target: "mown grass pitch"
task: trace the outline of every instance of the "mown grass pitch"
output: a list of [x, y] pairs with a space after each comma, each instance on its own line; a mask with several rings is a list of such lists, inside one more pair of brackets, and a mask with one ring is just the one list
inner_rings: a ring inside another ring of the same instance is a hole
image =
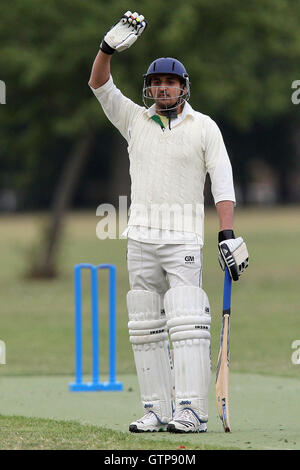
[[[29, 419], [34, 418], [45, 418], [55, 420], [75, 421], [86, 426], [86, 440], [82, 442], [82, 446], [103, 449], [119, 449], [126, 444], [127, 448], [142, 449], [143, 443], [146, 439], [149, 447], [164, 449], [167, 444], [174, 449], [183, 444], [189, 450], [210, 448], [275, 449], [300, 449], [299, 421], [297, 411], [300, 392], [300, 381], [294, 378], [256, 374], [249, 374], [232, 372], [230, 378], [230, 392], [231, 402], [230, 407], [232, 432], [225, 434], [217, 413], [213, 381], [209, 395], [209, 405], [210, 415], [207, 433], [185, 436], [166, 433], [144, 434], [134, 439], [129, 439], [128, 423], [140, 417], [142, 412], [136, 375], [132, 374], [121, 375], [125, 391], [119, 392], [70, 393], [67, 386], [72, 376], [3, 376], [0, 382], [0, 413], [6, 416], [25, 416]], [[97, 426], [112, 432], [108, 442], [103, 442], [100, 433], [93, 443], [89, 436], [89, 425]], [[1, 426], [0, 417], [0, 439], [5, 436], [5, 430]], [[119, 443], [116, 432], [124, 434], [123, 438]], [[39, 427], [31, 430], [36, 432], [36, 438], [39, 439]], [[49, 423], [50, 429], [54, 424]], [[68, 445], [63, 441], [61, 445]], [[76, 440], [76, 435], [72, 439]]]
[[[142, 435], [138, 435], [116, 431], [97, 426], [83, 425], [77, 422], [37, 418], [29, 418], [21, 416], [0, 416], [0, 450], [6, 449], [13, 450], [105, 450], [113, 449], [116, 450], [154, 450], [158, 449], [171, 450], [185, 449], [188, 450], [217, 450], [216, 446], [208, 445], [203, 443], [199, 439], [199, 443], [191, 446], [190, 442], [183, 436], [180, 442], [172, 440], [172, 436], [161, 442], [158, 435], [156, 440], [148, 438]], [[237, 448], [231, 447], [232, 451]]]
[[[34, 376], [71, 375], [74, 369], [73, 267], [78, 262], [113, 263], [117, 266], [118, 289], [117, 310], [118, 378], [122, 379], [122, 374], [135, 374], [131, 349], [128, 341], [127, 318], [125, 299], [129, 288], [126, 265], [126, 240], [98, 240], [95, 235], [98, 219], [94, 213], [72, 213], [68, 218], [63, 242], [60, 253], [60, 277], [51, 281], [30, 281], [24, 277], [32, 246], [38, 242], [40, 230], [45, 214], [8, 216], [2, 217], [0, 235], [1, 257], [0, 273], [1, 295], [0, 338], [7, 343], [7, 365], [0, 367], [0, 377]], [[300, 254], [297, 248], [300, 234], [299, 207], [283, 208], [236, 210], [235, 232], [246, 240], [250, 255], [250, 266], [239, 282], [233, 284], [231, 335], [231, 371], [282, 377], [300, 378], [300, 366], [292, 364], [292, 341], [300, 339], [299, 318], [299, 298]], [[214, 375], [219, 339], [223, 275], [217, 262], [217, 217], [215, 211], [210, 209], [206, 214], [203, 287], [209, 296], [212, 313], [212, 364]], [[100, 277], [101, 345], [101, 367], [104, 375], [107, 371], [107, 281], [104, 274]], [[85, 291], [84, 328], [84, 363], [85, 373], [89, 372], [91, 364], [89, 313], [90, 307], [88, 277], [84, 281]], [[283, 398], [283, 405], [289, 406]]]

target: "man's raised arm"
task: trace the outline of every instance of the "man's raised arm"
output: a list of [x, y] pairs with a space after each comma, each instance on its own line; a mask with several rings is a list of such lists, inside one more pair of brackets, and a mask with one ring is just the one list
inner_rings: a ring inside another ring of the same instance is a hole
[[110, 64], [112, 55], [108, 55], [100, 50], [97, 55], [94, 62], [91, 73], [90, 79], [88, 84], [93, 88], [96, 89], [100, 87], [106, 83], [109, 79], [110, 75]]
[[129, 48], [137, 39], [142, 33], [146, 27], [147, 23], [144, 17], [135, 12], [133, 14], [128, 10], [122, 17], [105, 35], [100, 45], [100, 50], [96, 57], [93, 65], [89, 84], [92, 88], [96, 89], [102, 86], [109, 80], [110, 74], [110, 63], [112, 55], [115, 51], [121, 52]]

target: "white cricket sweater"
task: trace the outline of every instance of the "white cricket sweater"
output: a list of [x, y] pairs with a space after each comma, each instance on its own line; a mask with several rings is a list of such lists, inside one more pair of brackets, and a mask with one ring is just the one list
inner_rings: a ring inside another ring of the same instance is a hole
[[149, 109], [138, 105], [123, 95], [110, 78], [106, 83], [97, 89], [91, 88], [101, 105], [106, 116], [128, 142], [128, 150], [130, 162], [131, 190], [131, 203], [128, 227], [140, 226], [155, 229], [195, 233], [203, 244], [204, 214], [204, 198], [203, 194], [205, 179], [208, 171], [211, 181], [211, 190], [215, 203], [225, 200], [235, 201], [231, 164], [218, 126], [210, 117], [194, 110], [189, 104], [185, 103], [181, 117], [171, 121], [171, 128], [162, 129], [152, 118], [155, 113], [155, 104]]

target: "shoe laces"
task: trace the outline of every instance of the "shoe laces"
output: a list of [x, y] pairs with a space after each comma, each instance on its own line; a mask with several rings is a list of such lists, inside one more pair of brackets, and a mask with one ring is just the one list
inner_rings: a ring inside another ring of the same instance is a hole
[[175, 413], [174, 420], [177, 421], [187, 421], [192, 422], [196, 425], [200, 424], [199, 423], [198, 420], [195, 415], [191, 409], [186, 408], [184, 409], [179, 411]]
[[144, 422], [150, 420], [152, 421], [154, 416], [156, 415], [152, 412], [150, 411], [148, 412], [144, 415], [144, 416], [137, 420], [137, 422]]

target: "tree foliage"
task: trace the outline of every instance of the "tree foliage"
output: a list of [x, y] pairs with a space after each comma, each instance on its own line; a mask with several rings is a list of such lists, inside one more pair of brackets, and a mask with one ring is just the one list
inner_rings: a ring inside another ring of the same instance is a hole
[[[291, 82], [299, 77], [300, 35], [299, 31], [300, 3], [296, 0], [254, 0], [246, 3], [241, 0], [196, 0], [164, 2], [156, 0], [133, 0], [130, 5], [132, 11], [142, 12], [150, 23], [141, 39], [128, 51], [114, 56], [112, 71], [115, 83], [130, 97], [141, 104], [142, 76], [151, 61], [160, 56], [175, 56], [184, 63], [192, 80], [191, 104], [197, 109], [229, 124], [240, 132], [247, 132], [256, 126], [281, 120], [296, 121], [298, 109], [291, 104]], [[123, 1], [83, 0], [16, 0], [2, 8], [0, 30], [0, 79], [7, 83], [7, 105], [0, 107], [1, 131], [0, 135], [1, 187], [12, 183], [28, 192], [35, 183], [39, 195], [42, 187], [51, 187], [74, 140], [90, 132], [95, 133], [109, 125], [87, 85], [92, 64], [103, 35], [128, 7]]]

